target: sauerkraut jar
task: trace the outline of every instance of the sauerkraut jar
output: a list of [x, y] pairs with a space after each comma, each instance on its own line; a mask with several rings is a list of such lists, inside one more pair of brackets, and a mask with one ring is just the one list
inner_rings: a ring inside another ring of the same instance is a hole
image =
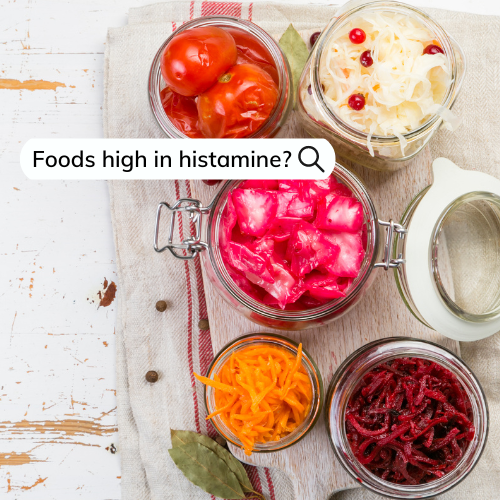
[[452, 130], [458, 126], [460, 119], [451, 112], [465, 75], [465, 57], [459, 46], [441, 26], [419, 9], [399, 2], [378, 0], [372, 2], [358, 1], [345, 4], [324, 30], [313, 47], [301, 77], [298, 93], [298, 111], [303, 126], [311, 136], [325, 138], [332, 143], [338, 156], [352, 160], [365, 166], [379, 170], [395, 170], [403, 167], [419, 153], [442, 125]]

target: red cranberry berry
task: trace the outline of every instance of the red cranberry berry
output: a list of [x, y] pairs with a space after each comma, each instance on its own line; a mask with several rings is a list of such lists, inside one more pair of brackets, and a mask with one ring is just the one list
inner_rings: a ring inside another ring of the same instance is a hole
[[319, 37], [321, 33], [322, 32], [316, 32], [312, 34], [310, 38], [310, 42], [311, 46], [314, 46], [315, 43]]
[[205, 184], [210, 186], [215, 185], [221, 182], [220, 180], [212, 179], [210, 180], [202, 180]]
[[349, 36], [351, 42], [355, 44], [359, 44], [363, 43], [366, 39], [366, 35], [364, 31], [363, 30], [358, 28], [355, 28], [350, 31]]
[[361, 65], [365, 67], [369, 67], [373, 65], [373, 59], [371, 55], [371, 51], [369, 50], [367, 50], [362, 53], [360, 57], [360, 61]]
[[434, 55], [439, 53], [444, 54], [444, 52], [442, 48], [437, 45], [431, 44], [427, 46], [426, 46], [423, 52], [423, 54]]
[[363, 109], [365, 105], [365, 97], [361, 94], [353, 94], [349, 97], [348, 102], [348, 104], [350, 108], [356, 111], [359, 111]]

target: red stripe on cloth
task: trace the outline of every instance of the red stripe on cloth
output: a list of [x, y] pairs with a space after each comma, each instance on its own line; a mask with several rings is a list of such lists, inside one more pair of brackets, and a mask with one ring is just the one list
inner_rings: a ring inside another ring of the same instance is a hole
[[251, 483], [254, 490], [259, 493], [262, 494], [262, 486], [258, 472], [257, 468], [254, 466], [243, 464]]
[[248, 20], [251, 21], [252, 21], [252, 15], [253, 7], [253, 3], [250, 3], [249, 6], [249, 15]]
[[[195, 388], [195, 379], [193, 374], [194, 370], [193, 361], [193, 345], [192, 341], [193, 337], [193, 303], [191, 287], [191, 279], [188, 261], [184, 261], [185, 274], [186, 278], [188, 305], [188, 358], [189, 372], [192, 388]], [[199, 434], [201, 432], [197, 396], [195, 391], [193, 391], [193, 397], [196, 429]], [[184, 240], [184, 235], [182, 217], [179, 211], [179, 231], [180, 241]], [[177, 200], [180, 198], [180, 189], [178, 180], [175, 180], [175, 187]]]
[[[198, 344], [199, 356], [199, 364], [201, 373], [205, 375], [214, 356], [210, 332], [209, 330], [199, 330]], [[194, 260], [195, 265], [198, 296], [199, 319], [208, 317], [204, 287], [201, 270], [200, 256]], [[246, 469], [254, 490], [262, 494], [262, 486], [258, 472], [256, 467], [243, 464]], [[275, 500], [275, 495], [273, 482], [268, 468], [264, 468], [268, 488], [271, 496], [271, 500]], [[213, 438], [218, 434], [211, 422], [207, 421], [206, 426], [208, 435]], [[197, 401], [195, 393], [194, 394], [197, 431], [200, 432], [199, 427], [199, 417]], [[188, 198], [192, 198], [192, 194], [189, 180], [185, 180], [186, 193]], [[188, 352], [191, 375], [194, 388], [194, 381], [192, 363], [192, 352]], [[176, 197], [180, 198], [179, 184], [176, 179]], [[191, 235], [195, 235], [195, 227], [191, 222], [190, 227]], [[182, 219], [180, 219], [179, 227], [182, 241]], [[189, 284], [189, 267], [185, 260], [185, 265], [187, 270], [188, 282]], [[191, 327], [192, 321], [189, 322]]]
[[[198, 343], [200, 371], [202, 375], [205, 375], [214, 357], [213, 349], [210, 332], [209, 330], [199, 330]], [[206, 300], [202, 275], [200, 257], [197, 257], [194, 261], [196, 275], [196, 279], [198, 295], [198, 300], [199, 318], [204, 319], [208, 318]], [[206, 421], [207, 432], [210, 437], [215, 437], [217, 433], [210, 421]], [[185, 182], [187, 197], [192, 198], [190, 183], [187, 179]], [[196, 232], [194, 225], [191, 222], [191, 235], [194, 236]]]
[[[197, 272], [197, 280], [198, 290], [200, 293], [199, 299], [200, 314], [200, 318], [207, 318], [207, 309], [205, 296], [202, 278], [201, 271], [201, 266], [198, 264], [197, 269], [200, 269], [199, 277]], [[186, 191], [188, 198], [192, 198], [192, 195], [190, 183], [188, 180], [185, 180]], [[194, 236], [196, 232], [194, 224], [191, 223], [191, 235]], [[194, 262], [199, 264], [200, 260], [197, 257]]]
[[[204, 375], [213, 359], [213, 349], [209, 330], [200, 330], [200, 340], [199, 344], [200, 362], [200, 369]], [[200, 258], [196, 258], [194, 261], [195, 266], [197, 287], [199, 304], [198, 303], [199, 311], [199, 319], [208, 319], [206, 300], [204, 289], [201, 267]], [[190, 182], [185, 180], [187, 196], [192, 199], [192, 196]], [[193, 237], [195, 234], [195, 228], [193, 224], [191, 224], [191, 233]]]
[[265, 468], [265, 473], [271, 498], [271, 500], [275, 500], [275, 494], [274, 487], [271, 475], [270, 476], [270, 472], [268, 468]]
[[201, 13], [202, 16], [215, 15], [226, 15], [230, 16], [241, 17], [242, 5], [241, 3], [233, 2], [215, 2], [205, 1], [202, 2]]
[[191, 0], [190, 7], [190, 20], [192, 20], [194, 16], [194, 2], [195, 4], [194, 0], [192, 2]]
[[175, 31], [176, 29], [176, 22], [172, 22], [172, 31]]

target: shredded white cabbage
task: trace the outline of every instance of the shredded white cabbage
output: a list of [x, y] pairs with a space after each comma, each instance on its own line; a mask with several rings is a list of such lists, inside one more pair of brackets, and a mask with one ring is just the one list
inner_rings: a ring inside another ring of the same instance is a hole
[[[371, 12], [353, 19], [329, 41], [321, 56], [319, 73], [324, 92], [325, 100], [332, 110], [344, 121], [354, 128], [368, 134], [367, 146], [373, 157], [372, 136], [398, 136], [403, 155], [407, 142], [403, 135], [419, 127], [434, 114], [438, 114], [455, 129], [456, 119], [452, 113], [441, 105], [451, 81], [449, 62], [444, 54], [427, 55], [422, 53], [425, 47], [436, 42], [432, 33], [418, 21], [402, 14], [387, 12]], [[365, 95], [366, 104], [363, 110], [355, 111], [347, 105], [348, 98], [356, 92]], [[361, 28], [366, 34], [366, 40], [361, 44], [353, 44], [348, 37], [352, 28]], [[372, 67], [364, 68], [360, 62], [360, 54], [369, 49], [374, 60]]]

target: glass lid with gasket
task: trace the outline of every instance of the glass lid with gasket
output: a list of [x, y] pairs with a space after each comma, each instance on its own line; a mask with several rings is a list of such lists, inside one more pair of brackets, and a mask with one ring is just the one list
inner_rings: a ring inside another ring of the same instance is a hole
[[446, 158], [437, 158], [433, 164], [434, 182], [415, 197], [402, 217], [401, 224], [407, 231], [393, 244], [393, 255], [405, 261], [395, 269], [396, 281], [404, 301], [414, 315], [427, 326], [447, 336], [460, 341], [479, 340], [500, 331], [500, 181], [485, 173], [463, 170]]

